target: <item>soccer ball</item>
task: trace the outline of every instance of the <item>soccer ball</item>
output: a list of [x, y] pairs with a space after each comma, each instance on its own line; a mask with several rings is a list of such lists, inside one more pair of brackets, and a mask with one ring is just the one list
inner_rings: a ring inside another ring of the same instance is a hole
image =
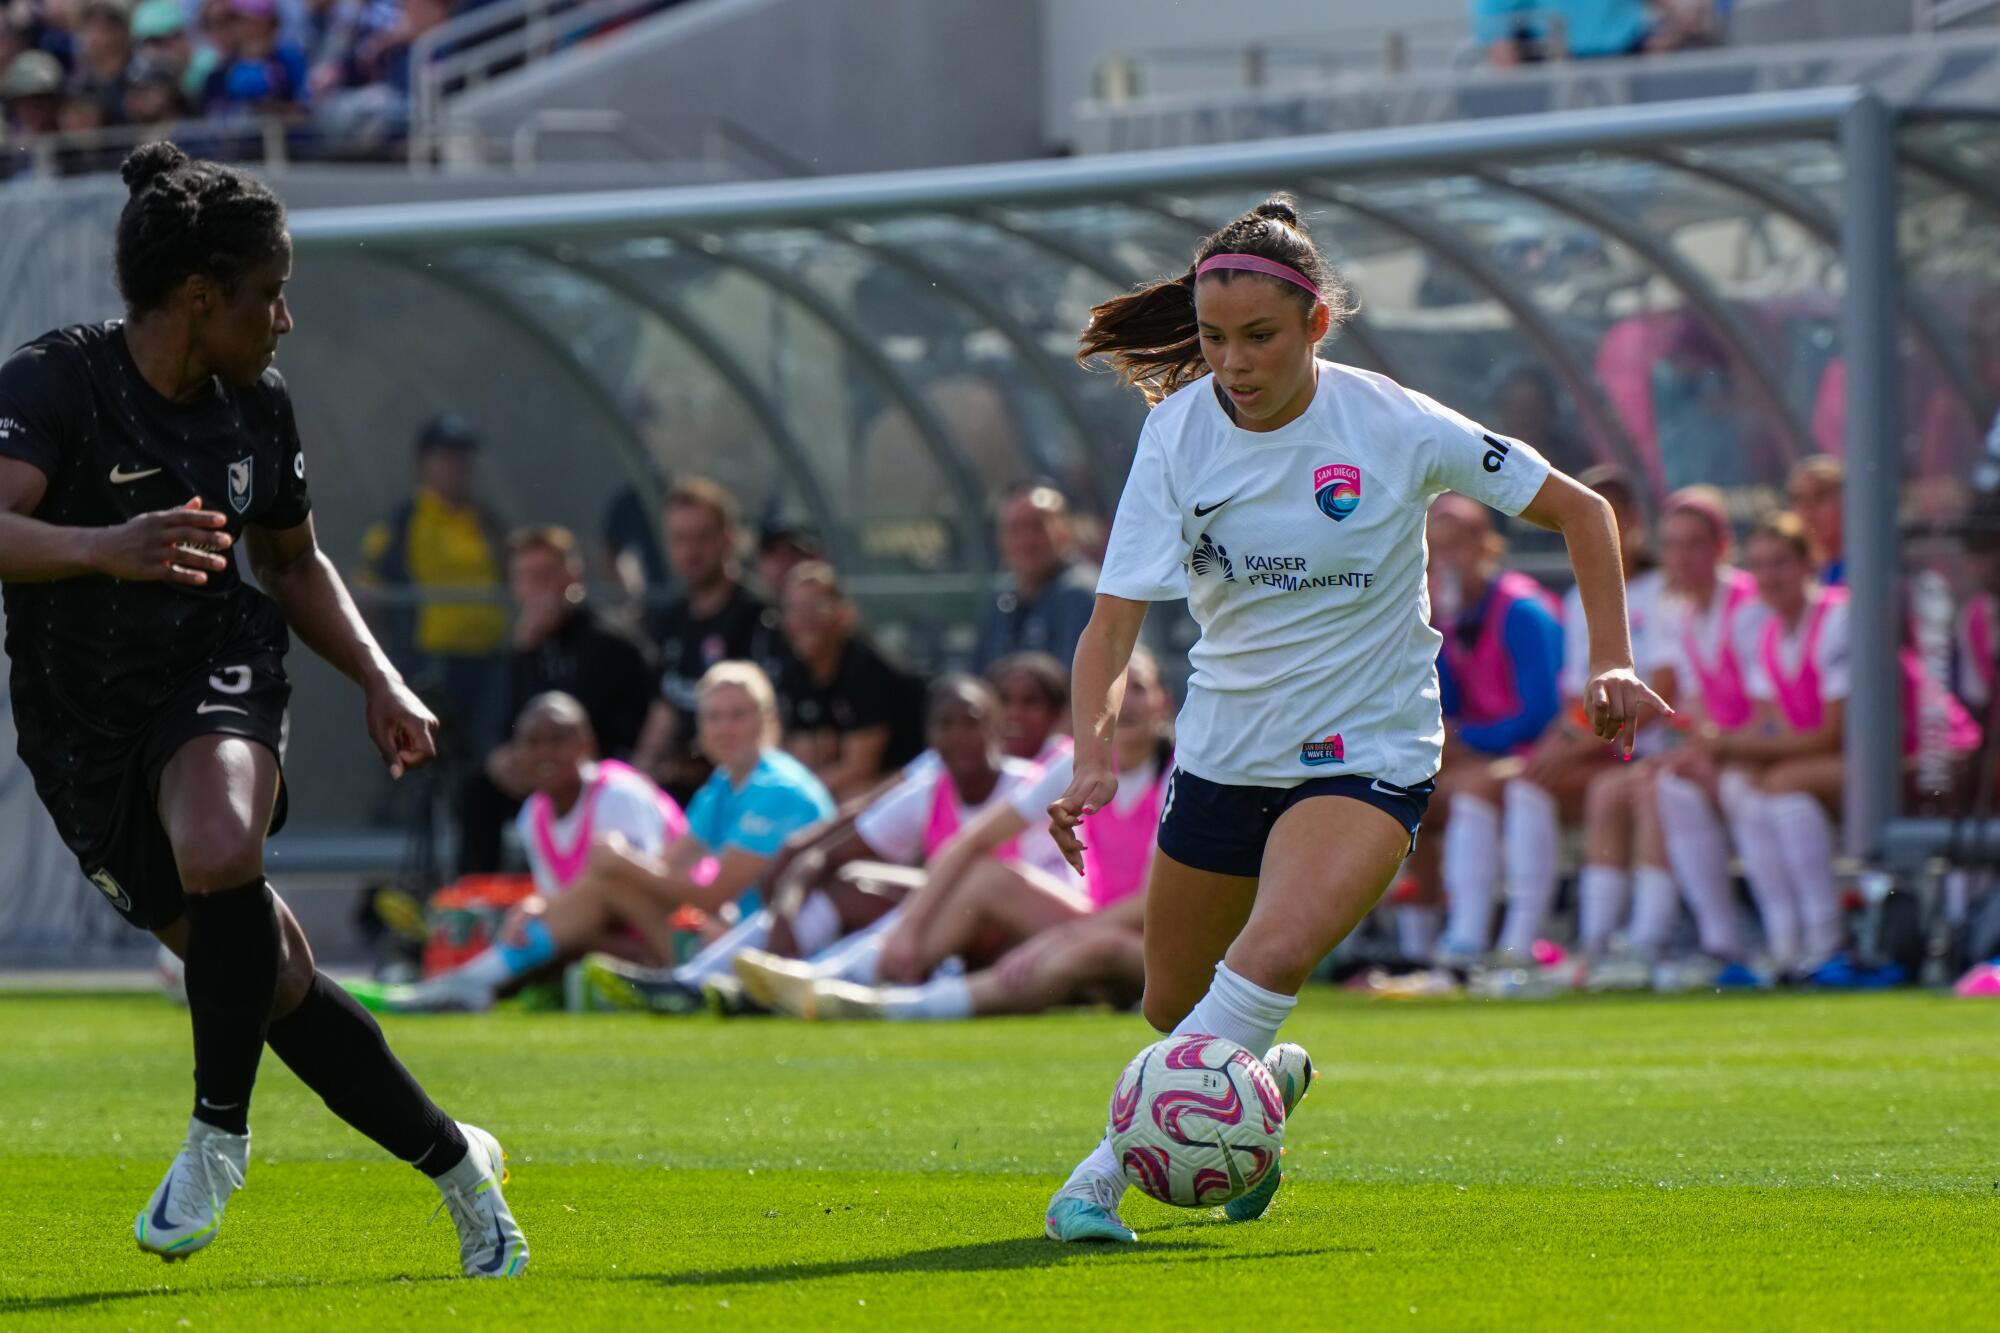
[[1244, 1048], [1223, 1038], [1185, 1033], [1155, 1043], [1133, 1059], [1118, 1080], [1110, 1103], [1109, 1130], [1112, 1148], [1128, 1181], [1155, 1200], [1179, 1207], [1205, 1207], [1225, 1204], [1253, 1190], [1278, 1164], [1286, 1115], [1278, 1086], [1263, 1063]]

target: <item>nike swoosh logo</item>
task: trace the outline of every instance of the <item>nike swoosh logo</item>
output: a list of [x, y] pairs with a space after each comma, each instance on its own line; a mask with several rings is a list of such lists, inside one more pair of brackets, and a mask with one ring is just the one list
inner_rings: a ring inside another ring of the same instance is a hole
[[479, 1265], [480, 1271], [489, 1273], [498, 1272], [506, 1260], [506, 1242], [497, 1216], [494, 1222], [496, 1247], [490, 1262]]
[[240, 707], [204, 701], [197, 706], [197, 715], [204, 715], [219, 712], [231, 712], [248, 716], [248, 710]]
[[160, 1198], [153, 1212], [151, 1220], [154, 1227], [161, 1230], [171, 1230], [174, 1226], [167, 1213], [167, 1205], [170, 1197], [172, 1180], [171, 1174], [163, 1186]]
[[164, 470], [158, 467], [146, 470], [126, 472], [120, 466], [114, 466], [110, 473], [110, 481], [114, 484], [125, 484], [158, 474]]
[[1379, 780], [1371, 780], [1371, 789], [1382, 794], [1399, 797], [1410, 794], [1405, 790], [1386, 785]]
[[1233, 495], [1206, 507], [1198, 504], [1193, 508], [1193, 515], [1197, 518], [1204, 517], [1230, 502], [1235, 497]]

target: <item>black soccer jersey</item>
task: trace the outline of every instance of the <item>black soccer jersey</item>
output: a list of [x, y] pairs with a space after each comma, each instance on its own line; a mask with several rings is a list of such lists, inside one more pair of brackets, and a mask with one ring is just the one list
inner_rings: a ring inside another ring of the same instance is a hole
[[[215, 380], [193, 402], [171, 402], [148, 385], [129, 353], [120, 320], [53, 331], [18, 350], [0, 365], [0, 454], [30, 463], [48, 475], [48, 489], [33, 517], [61, 526], [103, 527], [200, 498], [204, 509], [226, 515], [228, 530], [239, 542], [247, 525], [283, 530], [305, 521], [310, 509], [302, 452], [285, 383], [274, 369], [241, 389]], [[244, 583], [233, 563], [202, 586], [125, 581], [99, 575], [42, 583], [8, 583], [4, 594], [16, 716], [48, 706], [72, 725], [31, 730], [107, 739], [134, 734], [189, 676], [244, 639], [284, 641], [283, 619], [269, 599]], [[23, 726], [24, 754], [32, 739]]]

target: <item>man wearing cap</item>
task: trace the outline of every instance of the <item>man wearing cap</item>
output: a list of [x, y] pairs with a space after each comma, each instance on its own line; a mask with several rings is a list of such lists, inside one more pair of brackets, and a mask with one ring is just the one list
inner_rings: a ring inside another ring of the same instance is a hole
[[384, 646], [415, 683], [443, 691], [456, 716], [460, 743], [479, 755], [497, 738], [501, 655], [508, 634], [508, 615], [502, 599], [506, 526], [476, 498], [476, 459], [483, 440], [470, 423], [453, 413], [426, 421], [415, 443], [416, 484], [411, 498], [365, 533], [362, 545], [363, 566], [354, 581], [363, 588], [414, 592], [414, 606], [389, 602], [373, 618], [381, 629]]
[[306, 96], [307, 66], [305, 54], [296, 44], [280, 39], [280, 19], [276, 0], [226, 0], [239, 54], [210, 73], [203, 95], [203, 107], [212, 114], [235, 111], [276, 112], [301, 106]]
[[155, 79], [160, 71], [170, 75], [184, 97], [196, 94], [206, 75], [194, 68], [194, 47], [188, 35], [186, 14], [180, 0], [143, 0], [131, 13], [131, 38], [137, 49], [137, 59]]
[[122, 115], [128, 68], [132, 57], [132, 38], [126, 8], [116, 0], [89, 0], [83, 7], [74, 69], [68, 81], [67, 93], [70, 98], [94, 101], [102, 110], [104, 123], [116, 123]]
[[0, 78], [0, 106], [4, 106], [6, 123], [13, 132], [28, 137], [55, 131], [58, 125], [63, 79], [62, 65], [54, 56], [39, 50], [28, 50], [17, 55]]

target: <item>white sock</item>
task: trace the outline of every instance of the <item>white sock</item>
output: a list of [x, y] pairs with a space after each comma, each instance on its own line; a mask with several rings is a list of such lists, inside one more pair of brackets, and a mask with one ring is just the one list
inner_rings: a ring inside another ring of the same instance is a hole
[[498, 947], [490, 947], [455, 969], [460, 978], [483, 986], [490, 990], [497, 990], [513, 979], [515, 973]]
[[1663, 867], [1641, 865], [1633, 875], [1634, 909], [1628, 938], [1634, 951], [1644, 957], [1657, 958], [1663, 954], [1679, 921], [1680, 897], [1677, 885], [1671, 871]]
[[1175, 1028], [1173, 1035], [1206, 1034], [1238, 1043], [1260, 1060], [1275, 1040], [1277, 1032], [1297, 1004], [1297, 998], [1270, 991], [1234, 973], [1225, 962], [1216, 963], [1213, 982], [1207, 993]]
[[1548, 911], [1556, 892], [1560, 829], [1558, 803], [1546, 790], [1522, 780], [1511, 781], [1504, 791], [1502, 833], [1506, 867], [1507, 903], [1499, 947], [1519, 955], [1528, 955], [1545, 926]]
[[1437, 941], [1441, 914], [1437, 908], [1423, 905], [1402, 905], [1393, 909], [1399, 952], [1405, 959], [1424, 960], [1430, 958]]
[[1658, 806], [1668, 859], [1696, 922], [1702, 951], [1715, 958], [1740, 959], [1744, 953], [1743, 929], [1729, 873], [1728, 848], [1720, 818], [1701, 787], [1683, 778], [1663, 773], [1657, 781]]
[[1492, 911], [1498, 873], [1498, 814], [1491, 802], [1475, 797], [1462, 795], [1452, 798], [1442, 849], [1442, 872], [1449, 905], [1444, 947], [1457, 954], [1482, 955], [1491, 947]]
[[1725, 772], [1720, 787], [1721, 801], [1762, 921], [1768, 951], [1779, 966], [1788, 967], [1799, 961], [1802, 940], [1799, 908], [1780, 843], [1780, 835], [1771, 817], [1768, 800], [1738, 771]]
[[972, 1016], [972, 999], [969, 987], [963, 977], [937, 977], [921, 986], [904, 986], [885, 988], [880, 996], [883, 1017], [894, 1020], [945, 1020], [964, 1019]]
[[1833, 828], [1826, 811], [1817, 799], [1800, 792], [1769, 798], [1770, 815], [1779, 835], [1778, 844], [1798, 899], [1805, 961], [1816, 964], [1830, 958], [1843, 944], [1844, 927], [1839, 890], [1833, 873]]
[[1941, 909], [1945, 920], [1955, 926], [1960, 925], [1966, 920], [1969, 908], [1971, 884], [1971, 874], [1964, 869], [1946, 871], [1941, 882]]
[[705, 981], [729, 972], [735, 956], [746, 949], [764, 947], [775, 919], [769, 910], [761, 910], [743, 920], [707, 945], [685, 963], [673, 970], [674, 979], [684, 984], [698, 987]]
[[1586, 954], [1601, 955], [1609, 948], [1613, 935], [1624, 918], [1629, 886], [1629, 874], [1621, 868], [1598, 864], [1587, 864], [1580, 869], [1578, 880], [1578, 946]]
[[877, 964], [888, 937], [903, 919], [904, 909], [900, 904], [874, 923], [842, 939], [809, 960], [814, 974], [821, 979], [847, 981], [863, 985], [876, 985], [879, 980]]
[[1091, 1199], [1106, 1184], [1116, 1183], [1121, 1198], [1125, 1183], [1121, 1166], [1113, 1154], [1108, 1133], [1096, 1146], [1072, 1171], [1057, 1195], [1073, 1195]]
[[801, 956], [809, 957], [820, 952], [840, 938], [842, 931], [842, 922], [838, 910], [829, 896], [823, 892], [815, 890], [806, 897], [792, 921], [792, 932]]

